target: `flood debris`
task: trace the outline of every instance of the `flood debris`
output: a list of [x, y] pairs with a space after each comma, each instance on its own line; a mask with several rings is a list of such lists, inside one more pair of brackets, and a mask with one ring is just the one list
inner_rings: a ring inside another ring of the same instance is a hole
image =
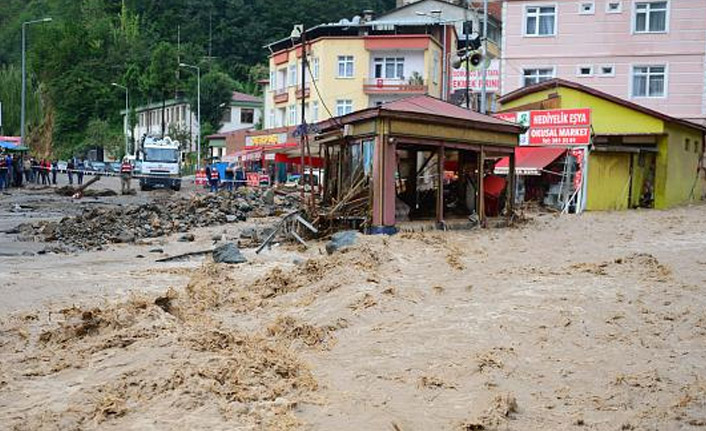
[[231, 221], [245, 221], [248, 216], [265, 216], [275, 211], [275, 207], [263, 205], [258, 192], [244, 192], [236, 194], [226, 194], [195, 196], [188, 199], [170, 199], [134, 206], [86, 209], [80, 216], [65, 218], [57, 222], [43, 221], [19, 225], [19, 239], [26, 240], [57, 242], [82, 250], [93, 250], [108, 244], [130, 242], [144, 238], [153, 238], [181, 232], [185, 241], [193, 241], [193, 235], [187, 232], [193, 228], [225, 224]]

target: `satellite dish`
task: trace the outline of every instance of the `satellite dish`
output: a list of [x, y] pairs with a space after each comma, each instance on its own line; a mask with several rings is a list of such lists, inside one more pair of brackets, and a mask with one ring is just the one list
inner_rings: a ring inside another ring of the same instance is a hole
[[303, 25], [295, 25], [290, 35], [290, 38], [293, 39], [299, 39], [301, 36], [303, 32]]
[[356, 15], [357, 16], [354, 16], [351, 22], [352, 22], [352, 24], [358, 25], [360, 23], [361, 19], [361, 17]]

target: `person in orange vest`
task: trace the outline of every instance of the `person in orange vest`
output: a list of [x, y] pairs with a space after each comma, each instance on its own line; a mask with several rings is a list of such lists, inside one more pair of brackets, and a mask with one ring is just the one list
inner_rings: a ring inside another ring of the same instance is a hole
[[218, 192], [219, 184], [219, 173], [218, 168], [214, 166], [215, 167], [211, 167], [210, 173], [210, 177], [209, 181], [210, 185], [210, 191], [216, 193]]
[[121, 175], [121, 193], [124, 195], [131, 194], [131, 186], [132, 166], [126, 156], [122, 162], [120, 169]]

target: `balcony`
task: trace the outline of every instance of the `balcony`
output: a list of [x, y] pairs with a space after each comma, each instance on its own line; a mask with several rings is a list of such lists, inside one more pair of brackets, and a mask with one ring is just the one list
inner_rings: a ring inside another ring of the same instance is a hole
[[275, 90], [274, 99], [274, 103], [286, 103], [289, 99], [289, 95], [288, 88], [281, 88]]
[[[303, 94], [303, 97], [306, 98], [310, 97], [310, 89], [309, 84], [308, 82], [305, 86]], [[297, 88], [296, 91], [296, 98], [298, 99], [302, 99], [302, 92], [301, 88]]]
[[364, 86], [364, 92], [367, 94], [427, 94], [428, 90], [428, 86], [421, 80], [417, 82], [412, 82], [396, 79], [373, 78], [365, 81]]

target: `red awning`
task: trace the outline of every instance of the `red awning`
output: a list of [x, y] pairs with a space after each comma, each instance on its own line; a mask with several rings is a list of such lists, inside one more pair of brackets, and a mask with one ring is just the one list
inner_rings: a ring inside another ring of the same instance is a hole
[[[521, 147], [515, 149], [515, 154], [516, 160], [515, 165], [515, 171], [517, 175], [540, 175], [542, 170], [567, 151], [565, 148], [542, 147]], [[504, 156], [495, 166], [494, 173], [500, 175], [507, 175], [509, 170], [509, 158]]]

